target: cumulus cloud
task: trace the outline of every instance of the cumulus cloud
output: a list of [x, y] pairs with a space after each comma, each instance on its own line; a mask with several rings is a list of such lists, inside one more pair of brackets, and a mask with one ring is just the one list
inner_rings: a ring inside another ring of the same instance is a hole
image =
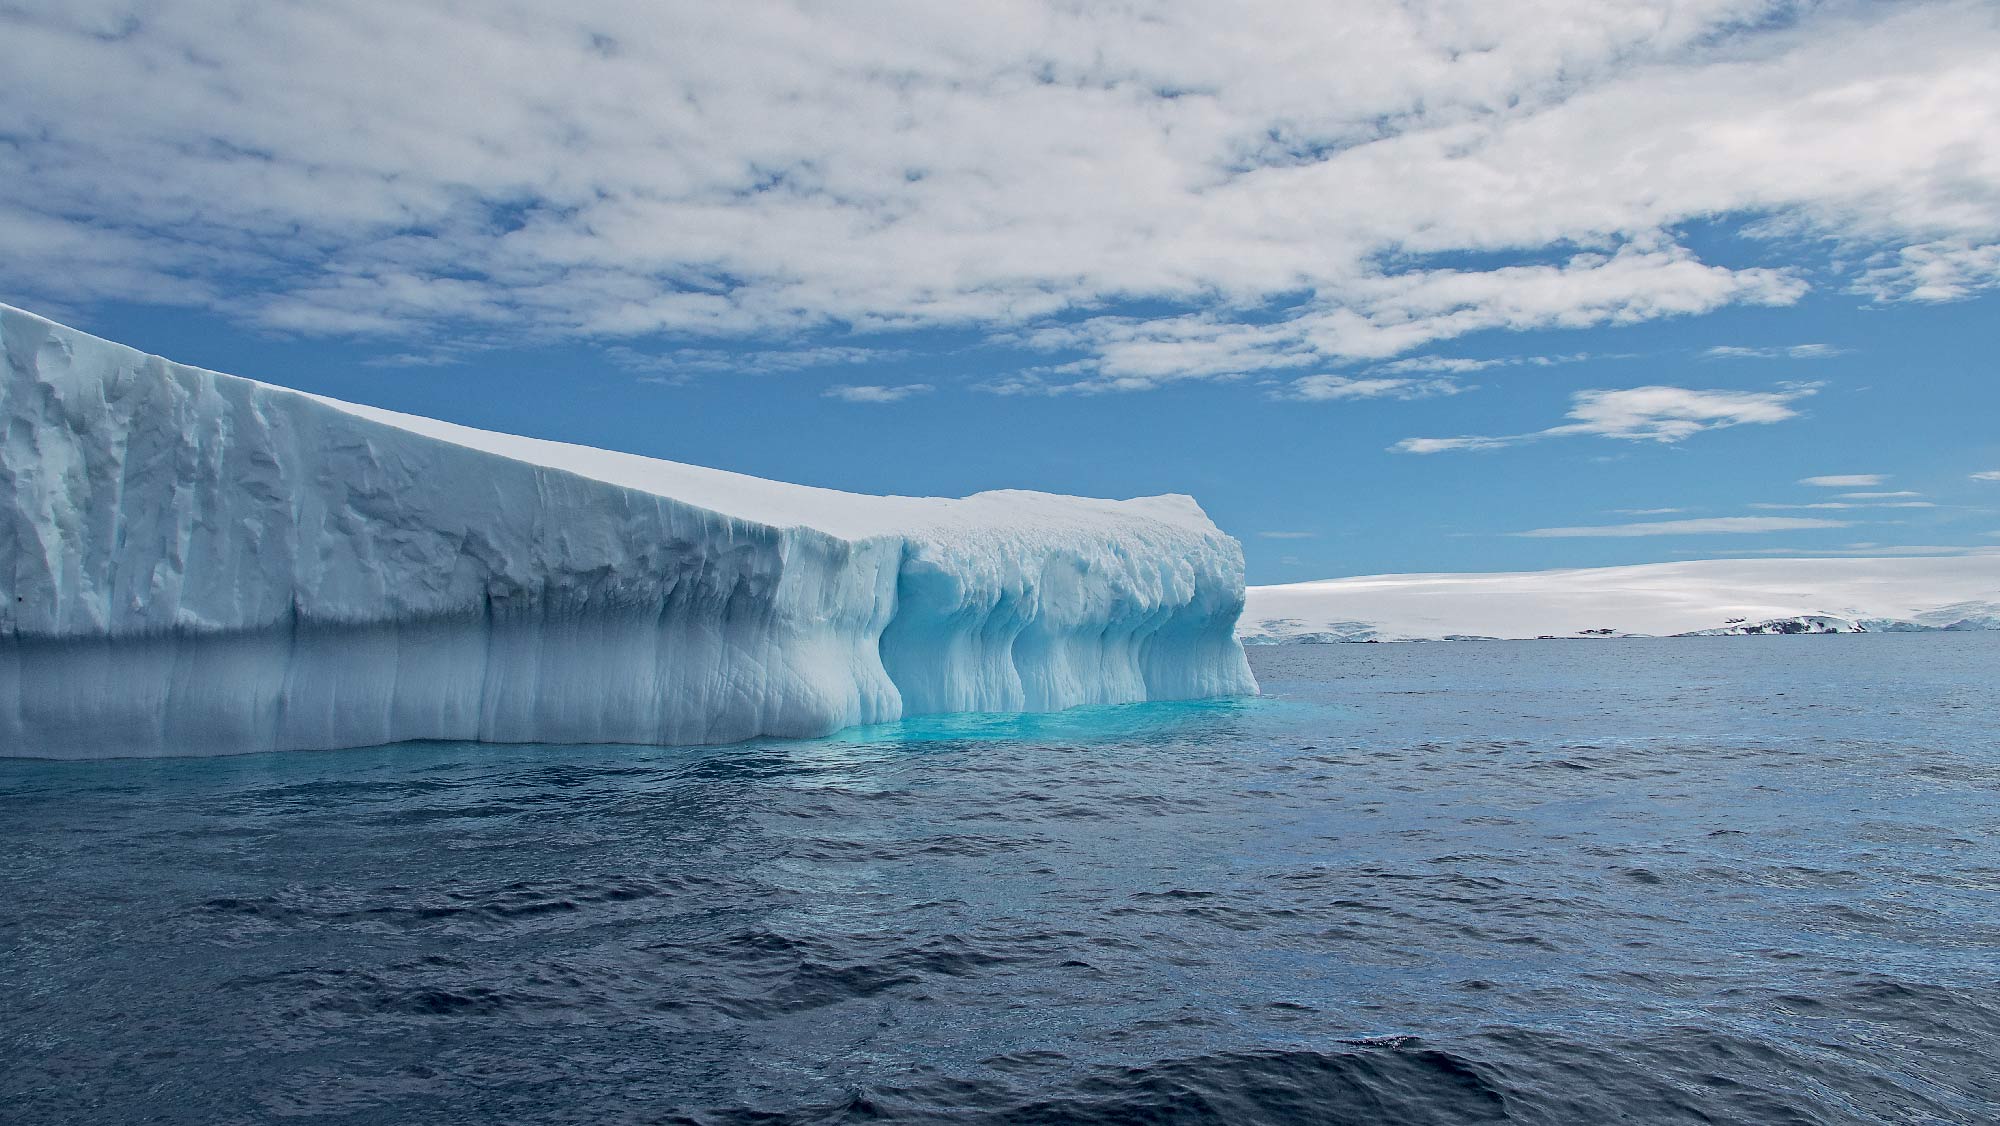
[[[1481, 330], [1597, 326], [1798, 300], [1808, 285], [1785, 239], [1829, 240], [1862, 269], [1843, 281], [1883, 300], [1949, 300], [2000, 280], [2000, 13], [1978, 0], [1801, 6], [1772, 0], [1552, 0], [1525, 11], [1473, 3], [1229, 6], [1174, 0], [1139, 8], [1054, 2], [654, 5], [609, 0], [222, 5], [181, 0], [19, 0], [0, 11], [9, 158], [0, 174], [0, 295], [35, 305], [119, 299], [198, 305], [286, 332], [438, 337], [755, 336], [965, 326], [1059, 351], [1039, 383], [1108, 391], [1381, 360]], [[1702, 262], [1674, 232], [1715, 217], [1758, 223], [1772, 254], [1742, 266]], [[1139, 302], [1162, 315], [1106, 316]]]
[[881, 385], [836, 385], [828, 388], [823, 392], [823, 396], [851, 403], [870, 404], [884, 404], [900, 402], [913, 396], [932, 392], [933, 386], [922, 383], [887, 386]]
[[1845, 521], [1811, 518], [1775, 517], [1716, 517], [1668, 521], [1639, 522], [1609, 525], [1541, 528], [1511, 534], [1515, 536], [1534, 538], [1620, 537], [1696, 534], [1747, 534], [1777, 531], [1844, 527], [1851, 526]]
[[1771, 392], [1701, 390], [1664, 386], [1649, 386], [1618, 390], [1585, 390], [1574, 393], [1568, 417], [1573, 421], [1526, 434], [1506, 436], [1472, 436], [1405, 439], [1391, 448], [1396, 451], [1422, 454], [1471, 449], [1492, 449], [1550, 437], [1585, 435], [1636, 441], [1676, 442], [1703, 431], [1748, 424], [1769, 424], [1797, 417], [1798, 413], [1790, 404], [1817, 391], [1817, 384], [1790, 384]]
[[1883, 485], [1888, 480], [1888, 475], [1880, 474], [1845, 474], [1812, 476], [1800, 479], [1798, 483], [1807, 486], [1835, 488], [1865, 488]]

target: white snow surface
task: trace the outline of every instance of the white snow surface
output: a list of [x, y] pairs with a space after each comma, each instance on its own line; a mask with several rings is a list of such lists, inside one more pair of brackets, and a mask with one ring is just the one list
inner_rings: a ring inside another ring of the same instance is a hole
[[1868, 558], [1783, 558], [1692, 561], [1618, 567], [1506, 573], [1448, 573], [1381, 575], [1249, 588], [1239, 631], [1247, 641], [1379, 641], [1639, 635], [1664, 636], [1701, 632], [1784, 632], [1781, 621], [1794, 621], [1798, 632], [2000, 628], [2000, 553], [1969, 553], [1963, 556]]
[[0, 305], [0, 421], [0, 753], [57, 757], [193, 754], [371, 745], [415, 739], [684, 744], [823, 734], [845, 726], [944, 711], [1050, 710], [1084, 704], [1212, 697], [1256, 691], [1234, 628], [1243, 600], [1242, 551], [1185, 495], [1112, 502], [1006, 490], [957, 499], [863, 496], [467, 427], [342, 402], [177, 364]]

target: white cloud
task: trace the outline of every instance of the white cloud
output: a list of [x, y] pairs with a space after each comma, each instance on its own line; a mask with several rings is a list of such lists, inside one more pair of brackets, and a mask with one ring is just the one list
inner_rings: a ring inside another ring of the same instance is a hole
[[1554, 355], [1528, 355], [1478, 359], [1435, 356], [1416, 356], [1374, 365], [1369, 370], [1371, 374], [1432, 373], [1450, 374], [1466, 374], [1498, 367], [1525, 366], [1546, 367], [1592, 361], [1618, 360], [1634, 358], [1629, 354], [1597, 354], [1580, 352]]
[[1790, 384], [1775, 392], [1752, 392], [1653, 386], [1616, 390], [1587, 390], [1576, 392], [1568, 416], [1572, 422], [1521, 435], [1406, 439], [1392, 447], [1395, 451], [1424, 454], [1467, 449], [1491, 449], [1549, 437], [1588, 435], [1635, 441], [1676, 442], [1703, 431], [1748, 424], [1768, 424], [1798, 417], [1790, 403], [1816, 392], [1817, 384]]
[[1880, 474], [1847, 474], [1812, 476], [1800, 479], [1799, 484], [1808, 486], [1834, 488], [1865, 488], [1882, 485], [1888, 480], [1888, 475]]
[[906, 351], [846, 346], [781, 349], [736, 350], [713, 348], [682, 348], [660, 353], [645, 353], [622, 344], [604, 348], [605, 357], [620, 367], [663, 382], [678, 383], [702, 374], [774, 374], [874, 362], [890, 362], [907, 356]]
[[1846, 350], [1831, 345], [1814, 343], [1775, 347], [1716, 346], [1701, 353], [1704, 359], [1744, 359], [1755, 358], [1824, 359], [1843, 354]]
[[1515, 536], [1537, 538], [1598, 537], [1627, 537], [1694, 534], [1747, 534], [1789, 530], [1848, 527], [1849, 522], [1815, 518], [1769, 517], [1715, 517], [1668, 521], [1642, 522], [1611, 525], [1543, 528], [1510, 534]]
[[[1387, 358], [1478, 331], [1616, 324], [1799, 299], [1807, 285], [1784, 239], [1828, 239], [1865, 272], [1841, 281], [1885, 299], [1950, 299], [2000, 280], [2000, 15], [1979, 0], [1795, 6], [1768, 0], [1553, 0], [1524, 9], [1482, 4], [1225, 6], [1174, 0], [1137, 8], [1030, 0], [815, 8], [762, 0], [713, 7], [607, 1], [214, 6], [181, 0], [21, 0], [0, 14], [9, 159], [0, 179], [0, 295], [33, 305], [121, 298], [202, 306], [283, 331], [469, 338], [759, 334], [960, 326], [1013, 335], [1143, 298], [1180, 312], [1140, 319], [1098, 317], [1048, 343], [1078, 368], [1040, 377], [1106, 391]], [[1742, 268], [1701, 262], [1672, 232], [1716, 217], [1760, 220], [1771, 258]]]
[[1371, 372], [1385, 374], [1416, 373], [1467, 374], [1514, 362], [1506, 359], [1480, 359], [1431, 356], [1419, 356], [1383, 363], [1371, 368]]
[[1569, 416], [1578, 421], [1547, 431], [1551, 434], [1590, 434], [1630, 440], [1677, 441], [1702, 431], [1747, 424], [1770, 424], [1798, 416], [1790, 403], [1817, 390], [1813, 385], [1793, 385], [1784, 390], [1772, 392], [1716, 391], [1654, 386], [1620, 390], [1595, 390], [1578, 392]]
[[1732, 271], [1703, 264], [1681, 248], [1627, 245], [1613, 254], [1578, 253], [1557, 264], [1508, 267], [1485, 271], [1438, 269], [1354, 277], [1276, 322], [1245, 323], [1214, 312], [1148, 319], [1108, 315], [1041, 329], [1014, 338], [1030, 348], [1082, 353], [1084, 357], [1052, 371], [1077, 378], [1064, 389], [1091, 391], [1150, 389], [1170, 382], [1291, 369], [1332, 361], [1382, 359], [1450, 337], [1491, 329], [1579, 328], [1604, 323], [1632, 323], [1664, 316], [1706, 312], [1734, 303], [1787, 305], [1804, 293], [1804, 284], [1782, 271], [1763, 269]]
[[1905, 246], [1892, 254], [1883, 255], [1878, 265], [1862, 274], [1853, 288], [1881, 300], [1947, 301], [1965, 298], [1977, 291], [2000, 285], [2000, 241], [1983, 241], [1975, 235]]
[[836, 385], [828, 388], [823, 392], [824, 396], [852, 403], [873, 404], [885, 404], [899, 402], [913, 396], [932, 392], [933, 386], [922, 383], [889, 386], [877, 385]]
[[1899, 490], [1895, 491], [1874, 491], [1852, 492], [1838, 494], [1843, 499], [1861, 500], [1866, 499], [1888, 499], [1913, 498], [1923, 496], [1920, 492], [1908, 490]]
[[1278, 397], [1308, 400], [1332, 400], [1366, 398], [1389, 398], [1407, 400], [1454, 395], [1476, 389], [1451, 377], [1502, 367], [1528, 366], [1547, 367], [1593, 360], [1625, 359], [1629, 356], [1579, 353], [1559, 355], [1530, 355], [1479, 359], [1435, 356], [1418, 356], [1371, 365], [1360, 375], [1317, 374], [1296, 379]]
[[364, 366], [391, 368], [417, 368], [455, 366], [466, 362], [466, 354], [462, 349], [440, 347], [426, 350], [377, 355], [360, 361]]
[[1865, 502], [1834, 501], [1807, 503], [1751, 503], [1746, 507], [1763, 510], [1845, 510], [1871, 508], [1933, 508], [1938, 507], [1935, 503], [1927, 501], [1899, 501]]
[[1316, 533], [1301, 531], [1262, 531], [1256, 534], [1261, 538], [1280, 540], [1299, 540], [1316, 538]]
[[1458, 436], [1460, 437], [1436, 438], [1415, 437], [1403, 439], [1389, 448], [1393, 451], [1420, 455], [1467, 450], [1486, 450], [1503, 448], [1527, 439], [1520, 437]]
[[1302, 377], [1291, 384], [1285, 397], [1314, 401], [1378, 398], [1389, 398], [1407, 400], [1460, 394], [1470, 389], [1464, 385], [1444, 378], [1355, 378], [1326, 374]]
[[2000, 470], [1976, 472], [1970, 475], [1970, 479], [1977, 481], [2000, 481]]
[[1611, 510], [1621, 515], [1642, 516], [1678, 514], [1688, 510], [1680, 507], [1659, 507], [1657, 508], [1637, 508], [1617, 509]]

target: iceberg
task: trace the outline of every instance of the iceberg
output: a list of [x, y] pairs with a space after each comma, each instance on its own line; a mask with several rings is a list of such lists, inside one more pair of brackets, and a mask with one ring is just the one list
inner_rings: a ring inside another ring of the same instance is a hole
[[1256, 687], [1234, 628], [1244, 600], [1242, 551], [1185, 495], [1111, 501], [1002, 490], [956, 499], [861, 496], [621, 453], [495, 433], [338, 401], [174, 363], [0, 305], [0, 420], [0, 754], [71, 758], [333, 748], [425, 739], [524, 742], [722, 743], [760, 736], [808, 736], [925, 713], [1031, 710], [1254, 693]]

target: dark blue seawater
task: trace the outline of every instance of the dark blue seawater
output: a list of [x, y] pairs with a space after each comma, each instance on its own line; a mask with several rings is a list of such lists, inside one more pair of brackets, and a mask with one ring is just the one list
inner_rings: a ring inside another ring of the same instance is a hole
[[2000, 633], [1266, 648], [1253, 654], [1267, 699], [907, 723], [815, 741], [694, 749], [440, 745], [177, 761], [0, 764], [0, 1117], [9, 1122], [681, 1122], [1976, 1123], [2000, 1113]]

